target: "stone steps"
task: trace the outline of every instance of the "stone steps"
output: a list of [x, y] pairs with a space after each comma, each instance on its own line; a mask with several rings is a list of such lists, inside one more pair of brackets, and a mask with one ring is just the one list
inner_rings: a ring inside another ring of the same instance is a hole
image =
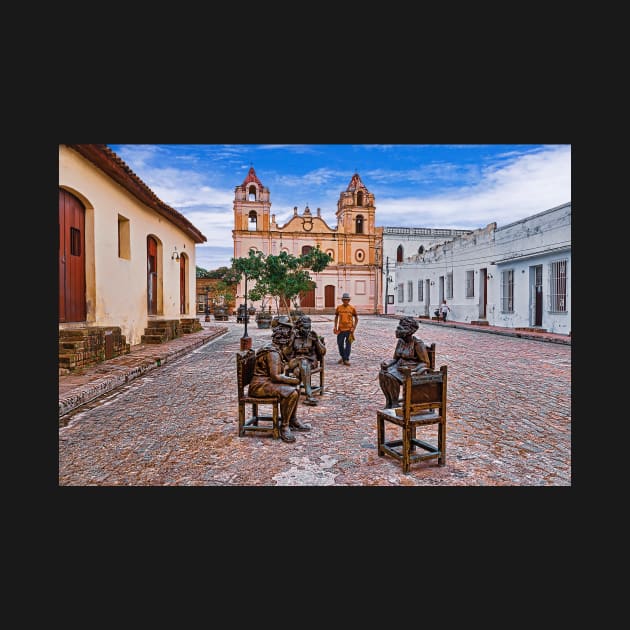
[[81, 328], [65, 329], [59, 330], [58, 345], [58, 366], [60, 374], [64, 374], [79, 369], [92, 366], [107, 359], [130, 353], [130, 345], [126, 343], [125, 336], [121, 334], [121, 328], [108, 326], [104, 327], [90, 326], [85, 326]]

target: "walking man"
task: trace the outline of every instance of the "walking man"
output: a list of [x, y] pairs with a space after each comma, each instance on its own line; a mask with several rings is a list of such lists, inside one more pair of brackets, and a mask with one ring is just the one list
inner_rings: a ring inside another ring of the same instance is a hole
[[349, 339], [350, 335], [354, 334], [358, 321], [358, 316], [355, 307], [350, 304], [350, 296], [347, 292], [342, 294], [342, 304], [336, 307], [333, 333], [337, 335], [337, 340], [340, 357], [338, 363], [346, 365], [350, 365], [350, 361], [351, 343]]

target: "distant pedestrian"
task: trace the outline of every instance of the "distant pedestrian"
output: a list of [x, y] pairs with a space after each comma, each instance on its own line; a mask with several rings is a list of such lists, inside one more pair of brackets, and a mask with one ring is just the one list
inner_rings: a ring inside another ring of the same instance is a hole
[[440, 312], [442, 317], [442, 321], [445, 322], [447, 318], [447, 314], [450, 310], [450, 308], [447, 304], [445, 298], [440, 306]]
[[350, 360], [351, 344], [350, 335], [354, 335], [355, 330], [358, 322], [358, 316], [355, 307], [350, 304], [350, 296], [347, 292], [342, 294], [342, 304], [336, 307], [333, 333], [337, 335], [337, 340], [340, 357], [338, 363], [346, 365], [350, 365]]

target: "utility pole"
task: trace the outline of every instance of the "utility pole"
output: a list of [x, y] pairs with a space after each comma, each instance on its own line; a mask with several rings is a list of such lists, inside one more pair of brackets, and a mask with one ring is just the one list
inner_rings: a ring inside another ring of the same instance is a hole
[[389, 258], [387, 255], [386, 260], [386, 278], [385, 305], [385, 314], [389, 313], [388, 312], [388, 296], [389, 274]]

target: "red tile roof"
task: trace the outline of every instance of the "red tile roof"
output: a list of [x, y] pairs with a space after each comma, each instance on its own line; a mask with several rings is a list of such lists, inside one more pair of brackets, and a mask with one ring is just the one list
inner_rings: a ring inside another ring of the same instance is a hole
[[263, 189], [263, 185], [258, 178], [253, 167], [250, 167], [249, 171], [242, 185], [243, 186], [251, 182], [255, 182], [257, 184]]
[[150, 207], [176, 225], [192, 238], [195, 243], [201, 243], [207, 241], [206, 237], [182, 214], [159, 199], [151, 189], [134, 173], [126, 163], [105, 144], [67, 144], [66, 146], [72, 148], [100, 169], [129, 192], [141, 202]]
[[363, 183], [358, 173], [355, 173], [352, 177], [346, 191], [349, 192], [353, 192], [359, 189], [366, 191], [364, 192], [369, 192]]

